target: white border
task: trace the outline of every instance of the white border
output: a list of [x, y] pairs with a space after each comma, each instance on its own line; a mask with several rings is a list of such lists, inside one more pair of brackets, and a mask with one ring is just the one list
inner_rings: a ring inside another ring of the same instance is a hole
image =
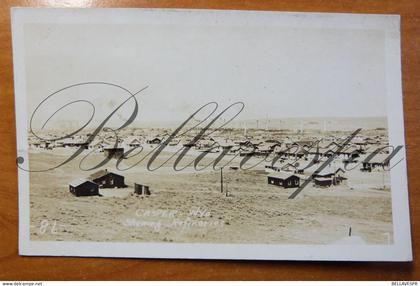
[[[391, 145], [405, 145], [401, 79], [400, 28], [400, 17], [396, 15], [368, 15], [354, 14], [267, 12], [245, 11], [206, 10], [150, 9], [56, 9], [34, 8], [12, 8], [12, 24], [17, 142], [17, 155], [27, 158], [27, 120], [25, 84], [24, 40], [23, 29], [24, 23], [97, 23], [117, 24], [124, 23], [170, 24], [172, 23], [217, 25], [221, 23], [225, 24], [245, 26], [250, 24], [296, 27], [309, 27], [355, 29], [377, 29], [386, 31], [386, 72], [389, 139]], [[282, 245], [236, 244], [170, 243], [118, 243], [86, 242], [52, 242], [30, 241], [29, 218], [29, 173], [19, 171], [19, 254], [21, 255], [124, 257], [165, 258], [234, 259], [269, 260], [304, 260], [411, 261], [412, 257], [406, 167], [405, 159], [391, 171], [392, 203], [394, 234], [394, 245]]]

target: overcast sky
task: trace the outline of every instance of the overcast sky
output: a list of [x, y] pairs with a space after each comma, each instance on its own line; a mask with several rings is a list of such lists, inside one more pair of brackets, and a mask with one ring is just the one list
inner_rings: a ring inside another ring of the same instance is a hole
[[[182, 120], [203, 104], [215, 100], [222, 108], [239, 100], [246, 104], [239, 119], [296, 117], [337, 117], [385, 116], [386, 112], [385, 99], [385, 51], [384, 32], [379, 30], [333, 29], [249, 26], [145, 25], [126, 25], [26, 24], [25, 29], [25, 53], [28, 108], [31, 113], [36, 105], [49, 94], [63, 87], [80, 82], [100, 81], [118, 84], [134, 92], [149, 86], [139, 97], [140, 111], [138, 121], [161, 121]], [[63, 105], [64, 97], [75, 99], [90, 98], [96, 106], [97, 115], [103, 116], [127, 98], [127, 94], [111, 87], [95, 87], [74, 88], [59, 96], [61, 101], [52, 102], [40, 118], [47, 119], [53, 110]], [[86, 117], [91, 107], [82, 103], [69, 109], [68, 115], [62, 115], [62, 119]], [[126, 115], [130, 112], [128, 108], [122, 115]]]

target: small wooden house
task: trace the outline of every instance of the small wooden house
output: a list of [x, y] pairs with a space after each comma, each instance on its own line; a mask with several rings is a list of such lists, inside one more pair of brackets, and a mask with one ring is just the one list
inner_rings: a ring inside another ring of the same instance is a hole
[[281, 168], [281, 171], [290, 172], [298, 173], [297, 172], [297, 166], [294, 166], [296, 165], [289, 163], [284, 164]]
[[347, 180], [344, 176], [345, 171], [341, 168], [326, 167], [320, 171], [318, 171], [314, 172], [313, 176], [314, 180], [316, 186], [327, 186], [336, 185], [340, 184], [343, 180]]
[[364, 159], [362, 163], [363, 165], [363, 169], [366, 169], [371, 170], [378, 167], [383, 168], [390, 165], [389, 155], [385, 154], [376, 154], [374, 157], [369, 160]]
[[359, 148], [360, 147], [352, 145], [354, 146], [348, 146], [342, 149], [339, 154], [349, 158], [349, 157], [354, 158], [356, 158], [360, 156], [360, 153]]
[[155, 144], [157, 145], [162, 143], [163, 139], [162, 139], [158, 137], [150, 137], [146, 139], [146, 143], [149, 144]]
[[313, 179], [314, 183], [315, 186], [320, 187], [329, 187], [333, 185], [333, 178], [330, 178], [318, 177]]
[[219, 146], [219, 150], [224, 151], [222, 150], [226, 150], [226, 152], [229, 152], [235, 145], [236, 144], [232, 141], [227, 139], [220, 139], [218, 140], [214, 140], [216, 141], [214, 146]]
[[74, 195], [78, 197], [81, 196], [95, 196], [99, 195], [99, 185], [94, 182], [86, 180], [81, 179], [77, 179], [69, 183], [69, 191]]
[[133, 148], [140, 147], [141, 147], [141, 141], [139, 139], [135, 138], [131, 140], [128, 144], [128, 146]]
[[275, 172], [279, 172], [281, 170], [280, 167], [275, 166], [271, 165], [265, 165], [265, 172], [270, 173]]
[[252, 148], [257, 145], [252, 144], [254, 143], [248, 140], [243, 140], [239, 142], [238, 141], [239, 146], [248, 147]]
[[176, 146], [180, 143], [180, 139], [172, 138], [172, 139], [169, 143], [168, 145], [171, 146]]
[[269, 154], [273, 151], [274, 147], [270, 144], [264, 143], [265, 144], [260, 144], [256, 149], [256, 154], [259, 155], [265, 155]]
[[302, 147], [307, 148], [311, 147], [312, 145], [313, 147], [314, 142], [311, 140], [302, 140], [294, 142], [295, 143]]
[[134, 193], [140, 195], [144, 195], [148, 196], [151, 195], [150, 189], [149, 186], [136, 183], [134, 185]]
[[270, 174], [267, 176], [268, 182], [268, 184], [278, 186], [280, 186], [284, 188], [294, 188], [299, 187], [300, 183], [300, 178], [297, 176], [289, 173], [277, 172], [276, 173]]
[[234, 147], [229, 150], [228, 154], [239, 154], [245, 150], [246, 149], [238, 145], [235, 145]]
[[197, 150], [198, 149], [207, 149], [211, 148], [216, 144], [213, 140], [207, 139], [200, 139], [194, 144]]
[[90, 176], [89, 177], [90, 180], [99, 185], [100, 188], [122, 188], [127, 187], [124, 181], [125, 181], [125, 177], [112, 172], [108, 172], [105, 168], [105, 170], [101, 170], [95, 173]]

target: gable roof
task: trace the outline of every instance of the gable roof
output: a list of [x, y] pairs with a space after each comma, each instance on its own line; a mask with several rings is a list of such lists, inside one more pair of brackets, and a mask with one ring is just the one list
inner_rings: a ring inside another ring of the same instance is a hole
[[128, 140], [129, 144], [140, 143], [142, 142], [137, 138], [131, 138], [131, 140]]
[[324, 168], [320, 171], [315, 174], [320, 175], [324, 176], [323, 175], [335, 174], [341, 171], [342, 172], [344, 173], [345, 172], [342, 168], [338, 167], [339, 168], [330, 167], [326, 167]]
[[317, 177], [312, 179], [316, 180], [314, 181], [323, 182], [327, 182], [332, 181], [332, 178], [323, 178]]
[[93, 180], [98, 179], [106, 175], [111, 174], [115, 175], [116, 176], [122, 177], [121, 175], [111, 172], [109, 172], [109, 171], [105, 169], [106, 170], [100, 170], [92, 174], [88, 177], [88, 179]]
[[[369, 163], [387, 163], [388, 160], [387, 160], [390, 155], [391, 154], [385, 154], [377, 153], [379, 154], [375, 154], [368, 162]], [[368, 158], [367, 157], [371, 156], [371, 154], [367, 154], [362, 160], [362, 162], [366, 162], [364, 161]]]
[[286, 170], [290, 168], [294, 169], [292, 170], [297, 170], [298, 168], [298, 167], [291, 163], [287, 163], [283, 165], [282, 164], [281, 170]]
[[88, 182], [96, 185], [96, 183], [83, 179], [77, 178], [79, 179], [74, 179], [73, 181], [69, 182], [69, 185], [73, 187], [76, 187]]
[[124, 147], [115, 147], [111, 146], [113, 147], [107, 146], [102, 147], [104, 148], [102, 149], [107, 150], [122, 151], [120, 150], [124, 151]]
[[290, 173], [281, 172], [277, 172], [272, 174], [267, 175], [267, 177], [272, 178], [276, 178], [284, 180], [290, 178], [290, 177], [294, 177], [299, 178], [299, 177], [295, 175]]

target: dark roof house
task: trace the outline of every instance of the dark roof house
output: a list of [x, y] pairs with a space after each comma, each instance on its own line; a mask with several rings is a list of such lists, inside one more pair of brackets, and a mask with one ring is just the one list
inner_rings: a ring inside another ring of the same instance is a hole
[[280, 186], [284, 188], [294, 188], [299, 187], [300, 183], [300, 177], [297, 176], [289, 173], [277, 172], [276, 173], [270, 174], [267, 176], [268, 182], [268, 184], [278, 186]]
[[100, 188], [122, 188], [126, 187], [125, 180], [124, 176], [111, 172], [105, 169], [106, 170], [101, 170], [89, 176], [89, 179], [95, 183], [99, 185]]
[[73, 195], [78, 196], [94, 196], [99, 195], [99, 185], [91, 181], [80, 179], [76, 179], [69, 183], [69, 190]]

